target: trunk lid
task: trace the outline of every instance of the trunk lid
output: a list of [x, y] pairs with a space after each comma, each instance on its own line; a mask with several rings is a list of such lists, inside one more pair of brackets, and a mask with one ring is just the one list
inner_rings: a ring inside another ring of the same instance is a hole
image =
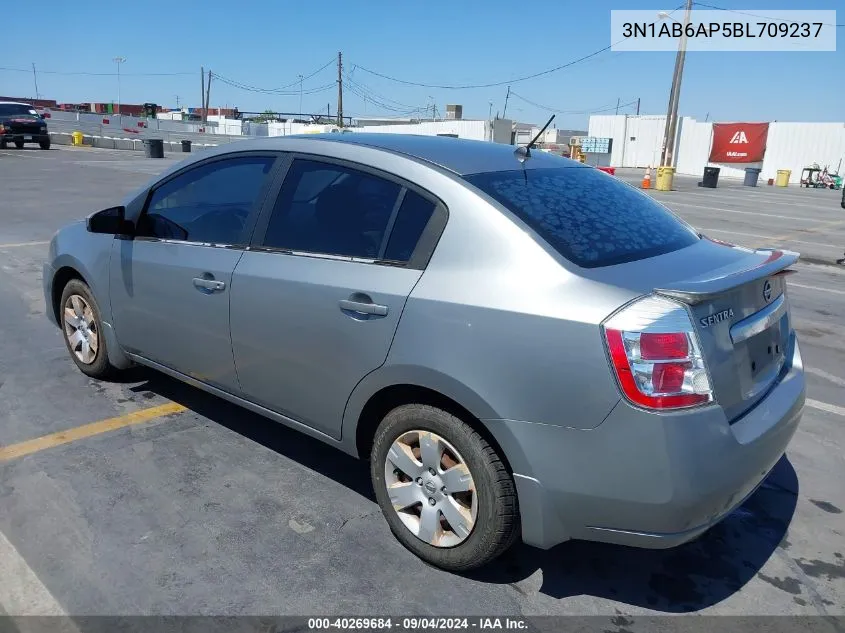
[[716, 402], [723, 408], [728, 419], [733, 421], [757, 403], [779, 379], [791, 347], [793, 334], [785, 280], [788, 267], [798, 260], [798, 253], [777, 250], [755, 251], [704, 238], [693, 246], [653, 258], [587, 272], [587, 276], [643, 294], [652, 292], [680, 301], [688, 306], [709, 372]]

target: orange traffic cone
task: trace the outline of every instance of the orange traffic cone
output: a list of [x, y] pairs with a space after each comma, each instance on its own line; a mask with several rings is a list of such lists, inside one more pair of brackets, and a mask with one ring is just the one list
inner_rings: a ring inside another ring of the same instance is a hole
[[642, 189], [650, 189], [651, 183], [651, 181], [650, 168], [646, 170], [646, 171], [641, 184]]

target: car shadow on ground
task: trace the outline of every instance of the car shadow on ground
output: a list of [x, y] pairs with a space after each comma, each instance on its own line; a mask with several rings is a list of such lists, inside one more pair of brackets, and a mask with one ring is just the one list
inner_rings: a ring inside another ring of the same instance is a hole
[[[577, 541], [567, 542], [546, 552], [520, 544], [487, 567], [467, 575], [472, 580], [510, 586], [525, 594], [539, 571], [542, 579], [539, 592], [557, 600], [582, 594], [667, 613], [694, 612], [723, 601], [739, 590], [758, 573], [777, 548], [789, 549], [787, 532], [795, 510], [799, 488], [796, 472], [785, 456], [778, 463], [763, 485], [734, 513], [695, 541], [669, 550], [648, 550]], [[303, 434], [161, 374], [143, 369], [133, 370], [127, 376], [144, 382], [129, 389], [138, 394], [156, 394], [185, 406], [196, 413], [334, 480], [375, 504], [367, 464]], [[777, 585], [779, 578], [767, 578], [768, 582]]]

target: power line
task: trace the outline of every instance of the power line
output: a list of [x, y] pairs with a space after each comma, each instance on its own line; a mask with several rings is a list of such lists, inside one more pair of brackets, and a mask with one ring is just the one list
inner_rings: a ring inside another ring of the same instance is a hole
[[[449, 85], [445, 84], [432, 84], [401, 79], [369, 69], [358, 64], [356, 67], [367, 73], [398, 83], [412, 86], [430, 88], [455, 90], [485, 88], [498, 87], [526, 81], [557, 72], [593, 58], [611, 49], [616, 45], [626, 41], [622, 39], [605, 47], [571, 61], [539, 72], [515, 78], [482, 84]], [[684, 6], [683, 4], [668, 13], [669, 16]]]
[[404, 80], [374, 71], [360, 65], [356, 66], [363, 71], [382, 78], [402, 84], [420, 87], [442, 89], [453, 89], [455, 90], [485, 88], [501, 86], [525, 81], [553, 73], [564, 69], [594, 57], [611, 49], [613, 44], [581, 57], [577, 59], [543, 71], [529, 75], [501, 81], [482, 84], [452, 85], [430, 84]]
[[[734, 9], [729, 9], [722, 7], [699, 2], [694, 2], [694, 5], [716, 10], [754, 17], [774, 21], [793, 23], [794, 20], [783, 18], [776, 18]], [[844, 24], [820, 23], [824, 26], [834, 27], [836, 28], [845, 26]]]
[[[311, 73], [295, 80], [288, 84], [275, 88], [263, 88], [248, 84], [214, 73], [215, 77], [225, 83], [234, 87], [248, 91], [269, 94], [284, 94], [286, 95], [299, 94], [299, 90], [288, 91], [287, 89], [296, 86], [301, 86], [304, 81], [313, 77], [335, 63], [334, 58], [330, 61]], [[306, 90], [302, 94], [315, 94]], [[317, 91], [322, 91], [322, 87]], [[333, 82], [332, 86], [336, 85]]]
[[[46, 74], [72, 76], [117, 76], [117, 72], [95, 72], [73, 71], [57, 71], [43, 70], [39, 69], [37, 73]], [[150, 77], [163, 76], [177, 76], [194, 75], [194, 72], [151, 73], [131, 73], [121, 72], [120, 76], [146, 76]], [[0, 67], [2, 71], [21, 72], [32, 73], [31, 68], [27, 69], [8, 67]]]
[[351, 91], [356, 92], [351, 88], [356, 88], [358, 92], [363, 93], [358, 95], [366, 100], [374, 103], [379, 102], [406, 110], [414, 110], [420, 107], [413, 105], [400, 102], [380, 94], [364, 84], [353, 79], [351, 73], [344, 72], [345, 84], [349, 87]]
[[379, 107], [387, 111], [400, 115], [406, 116], [417, 113], [421, 113], [424, 109], [423, 107], [406, 106], [405, 108], [392, 106], [361, 91], [353, 84], [344, 81], [343, 85], [348, 91], [362, 99]]
[[327, 84], [303, 89], [302, 91], [298, 90], [291, 90], [287, 91], [277, 90], [270, 90], [258, 89], [252, 86], [235, 81], [215, 73], [212, 73], [215, 79], [227, 85], [246, 91], [279, 96], [296, 96], [300, 94], [308, 95], [323, 92], [335, 86], [335, 83]]
[[528, 104], [543, 110], [557, 114], [586, 114], [599, 113], [614, 110], [618, 107], [621, 108], [636, 105], [637, 101], [636, 99], [630, 102], [618, 105], [614, 104], [603, 105], [593, 109], [575, 110], [563, 110], [537, 103], [526, 98], [518, 94], [511, 90], [510, 95], [518, 98]]

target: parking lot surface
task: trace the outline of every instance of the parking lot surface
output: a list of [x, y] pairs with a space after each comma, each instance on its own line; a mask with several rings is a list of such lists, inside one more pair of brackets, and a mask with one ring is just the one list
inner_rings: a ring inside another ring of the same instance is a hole
[[[764, 486], [737, 512], [693, 543], [668, 551], [649, 551], [571, 541], [547, 553], [519, 545], [489, 568], [464, 576], [433, 570], [411, 555], [392, 537], [373, 498], [366, 465], [291, 430], [149, 370], [132, 370], [119, 382], [95, 382], [79, 372], [68, 357], [59, 331], [46, 321], [41, 293], [41, 266], [51, 234], [64, 224], [111, 205], [174, 161], [149, 160], [131, 152], [64, 148], [0, 152], [0, 508], [0, 613], [141, 614], [527, 614], [632, 615], [662, 613], [845, 615], [845, 376], [845, 269], [828, 264], [845, 250], [845, 212], [838, 206], [839, 192], [761, 187], [752, 190], [725, 183], [715, 190], [697, 188], [693, 179], [677, 179], [677, 191], [654, 195], [707, 235], [749, 246], [782, 246], [811, 254], [789, 282], [790, 299], [808, 373], [808, 407], [790, 449]], [[635, 181], [634, 171], [619, 176]]]

